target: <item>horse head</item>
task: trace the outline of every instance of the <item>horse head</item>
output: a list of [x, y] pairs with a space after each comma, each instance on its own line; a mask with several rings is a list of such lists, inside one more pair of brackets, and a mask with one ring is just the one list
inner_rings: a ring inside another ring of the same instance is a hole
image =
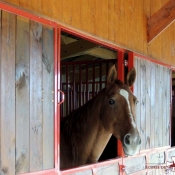
[[135, 123], [136, 117], [135, 109], [137, 103], [137, 99], [133, 94], [130, 88], [134, 83], [136, 77], [136, 73], [135, 68], [133, 68], [129, 71], [127, 75], [126, 82], [124, 83], [121, 81], [117, 79], [117, 72], [116, 70], [115, 65], [111, 67], [107, 77], [107, 84], [105, 90], [105, 95], [101, 108], [101, 120], [103, 124], [105, 129], [114, 135], [117, 139], [121, 140], [124, 151], [126, 155], [133, 155], [137, 153], [140, 147], [141, 141], [141, 139]]

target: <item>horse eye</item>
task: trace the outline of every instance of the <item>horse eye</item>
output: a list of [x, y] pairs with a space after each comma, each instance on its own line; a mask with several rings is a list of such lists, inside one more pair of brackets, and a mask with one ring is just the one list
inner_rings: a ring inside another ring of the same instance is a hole
[[116, 102], [112, 99], [109, 99], [109, 104], [112, 105]]

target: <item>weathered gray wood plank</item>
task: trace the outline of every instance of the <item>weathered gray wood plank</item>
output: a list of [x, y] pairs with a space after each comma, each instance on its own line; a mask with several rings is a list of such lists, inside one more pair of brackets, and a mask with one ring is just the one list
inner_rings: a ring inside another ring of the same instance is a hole
[[[166, 86], [167, 90], [167, 99], [166, 108], [167, 112], [166, 121], [166, 125], [165, 129], [166, 127], [166, 131], [165, 135], [166, 133], [165, 139], [166, 137], [166, 142], [165, 140], [166, 145], [170, 145], [170, 129], [171, 131], [170, 124], [170, 116], [171, 118], [170, 114], [171, 116], [170, 110], [170, 106], [171, 96], [170, 98], [171, 93], [169, 92], [171, 92], [171, 88], [173, 88], [169, 85], [171, 85], [170, 82], [170, 81], [166, 81], [167, 83], [167, 88]], [[169, 80], [170, 79], [171, 71], [168, 67], [166, 72], [167, 78]]]
[[150, 129], [151, 130], [150, 126], [151, 122], [150, 124], [151, 118], [151, 77], [150, 79], [151, 75], [151, 62], [147, 61], [145, 61], [146, 69], [146, 80], [145, 78], [146, 86], [146, 95], [145, 93], [146, 97], [146, 144], [145, 142], [146, 149], [149, 149], [150, 147], [150, 141], [151, 133]]
[[107, 174], [114, 175], [119, 175], [120, 174], [119, 165], [118, 163], [115, 163], [101, 167], [98, 167], [97, 171], [97, 175], [103, 175]]
[[150, 73], [151, 75], [150, 80], [151, 78], [150, 83], [151, 88], [150, 91], [151, 103], [150, 116], [151, 114], [150, 121], [150, 133], [151, 131], [150, 140], [150, 148], [154, 148], [155, 144], [155, 138], [156, 140], [155, 133], [155, 111], [156, 99], [155, 97], [156, 91], [155, 87], [156, 83], [156, 76], [155, 78], [156, 72], [156, 65], [153, 63], [152, 62], [150, 66], [151, 71]]
[[165, 162], [165, 153], [163, 152], [158, 152], [160, 153], [155, 153], [150, 155], [150, 157], [149, 162], [150, 166], [162, 164], [166, 163]]
[[42, 136], [43, 132], [42, 103], [42, 75], [43, 77], [42, 70], [42, 25], [38, 23], [31, 21], [30, 22], [30, 171], [33, 171], [42, 170], [43, 166], [43, 140]]
[[2, 52], [1, 63], [1, 71], [0, 75], [1, 87], [0, 97], [2, 103], [0, 103], [1, 109], [0, 117], [1, 121], [1, 126], [0, 130], [1, 138], [1, 171], [0, 169], [1, 174], [3, 174], [10, 175], [15, 174], [15, 34], [16, 16], [7, 12], [3, 11], [2, 14], [2, 47], [1, 54]]
[[126, 167], [126, 174], [130, 174], [138, 171], [146, 169], [145, 168], [146, 161], [145, 157], [136, 157], [134, 158], [132, 160], [132, 158], [124, 160], [124, 164]]
[[43, 52], [42, 56], [43, 68], [43, 169], [47, 169], [55, 167], [54, 166], [54, 111], [54, 92], [54, 78], [53, 80], [54, 72], [54, 50], [53, 43], [54, 45], [53, 38], [53, 28], [43, 27], [43, 48], [42, 52]]
[[134, 84], [134, 93], [138, 100], [138, 102], [136, 108], [136, 124], [139, 132], [139, 134], [141, 130], [140, 128], [141, 120], [141, 116], [140, 103], [140, 99], [141, 101], [140, 96], [140, 92], [141, 94], [140, 89], [141, 91], [140, 86], [140, 78], [141, 80], [140, 73], [140, 59], [137, 57], [135, 57], [134, 62], [134, 66], [136, 70], [137, 75], [136, 78], [136, 82]]
[[69, 175], [93, 175], [91, 168], [90, 170], [88, 170], [77, 172]]
[[166, 162], [167, 161], [172, 162], [172, 160], [173, 162], [172, 157], [175, 157], [175, 150], [171, 150], [173, 151], [169, 151], [167, 154]]
[[158, 147], [164, 146], [163, 145], [163, 126], [164, 128], [163, 119], [163, 110], [164, 108], [163, 103], [164, 99], [162, 98], [163, 92], [163, 66], [160, 65], [159, 68], [159, 79], [157, 81], [159, 88], [157, 90], [158, 95], [158, 99], [157, 99], [159, 103], [158, 106]]
[[162, 82], [163, 87], [161, 88], [163, 88], [162, 91], [163, 89], [162, 96], [162, 100], [163, 98], [162, 103], [162, 110], [163, 108], [162, 117], [162, 146], [167, 146], [166, 143], [166, 126], [167, 114], [166, 110], [167, 112], [167, 107], [166, 109], [169, 97], [168, 99], [167, 95], [167, 87], [166, 89], [168, 81], [167, 80], [167, 75], [166, 71], [167, 73], [167, 68], [165, 67], [163, 67], [163, 78], [162, 76], [163, 80], [163, 84]]
[[155, 96], [156, 104], [154, 109], [155, 111], [155, 121], [154, 125], [155, 131], [154, 129], [155, 138], [155, 142], [154, 147], [158, 147], [159, 145], [159, 128], [160, 130], [159, 121], [159, 116], [160, 118], [159, 114], [160, 106], [161, 102], [160, 104], [159, 92], [159, 88], [160, 74], [160, 65], [156, 65], [155, 70], [156, 68], [156, 77], [155, 81], [156, 79], [155, 86]]
[[146, 145], [146, 94], [145, 96], [146, 92], [146, 81], [145, 83], [146, 75], [146, 71], [145, 60], [140, 60], [140, 71], [141, 77], [140, 81], [141, 85], [141, 92], [140, 101], [141, 117], [141, 131], [140, 129], [141, 138], [142, 142], [141, 140], [141, 149], [145, 149]]
[[17, 33], [16, 42], [16, 173], [20, 173], [29, 172], [29, 141], [29, 88], [29, 77], [30, 79], [29, 72], [29, 41], [29, 20], [26, 19], [18, 16], [17, 19], [17, 28], [16, 35]]

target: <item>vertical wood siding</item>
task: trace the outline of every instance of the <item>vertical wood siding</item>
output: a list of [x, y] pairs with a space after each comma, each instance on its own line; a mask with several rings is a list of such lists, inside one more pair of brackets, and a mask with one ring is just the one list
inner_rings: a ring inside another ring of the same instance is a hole
[[15, 52], [15, 34], [16, 20], [15, 15], [7, 13], [8, 12], [3, 12], [2, 15], [2, 23], [1, 52], [1, 75], [0, 73], [1, 89], [0, 95], [1, 101], [1, 115], [0, 113], [1, 125], [0, 131], [1, 137], [1, 148], [0, 152], [1, 160], [1, 171], [5, 174], [10, 174], [8, 175], [14, 174], [15, 170], [15, 142], [16, 138], [15, 131], [15, 56], [14, 58]]
[[53, 148], [54, 138], [54, 132], [53, 128], [54, 118], [53, 119], [54, 111], [54, 105], [53, 107], [54, 101], [54, 96], [53, 85], [54, 81], [53, 76], [54, 69], [53, 71], [54, 66], [53, 57], [54, 59], [53, 47], [54, 49], [53, 42], [53, 33], [52, 29], [45, 26], [43, 26], [43, 48], [42, 59], [43, 65], [42, 63], [43, 69], [43, 81], [42, 89], [43, 97], [43, 146], [43, 169], [47, 169], [52, 168], [54, 167], [54, 163], [53, 159], [54, 155], [54, 151], [47, 151]]
[[1, 11], [1, 24], [0, 33], [1, 33], [0, 42], [0, 119], [0, 174], [4, 174], [9, 175], [35, 171], [54, 168], [54, 124], [53, 109], [54, 111], [53, 90], [54, 85], [53, 78], [53, 62], [54, 58], [53, 53], [53, 29], [40, 24], [4, 11]]
[[40, 170], [42, 169], [43, 157], [42, 158], [43, 153], [42, 142], [43, 127], [42, 118], [42, 25], [38, 23], [31, 21], [30, 24], [30, 141], [31, 139], [30, 146], [30, 157], [32, 157], [32, 159], [30, 159], [30, 167], [31, 171], [35, 171]]
[[156, 101], [157, 101], [155, 97], [156, 91], [155, 87], [156, 85], [156, 78], [155, 80], [156, 72], [156, 66], [155, 64], [151, 64], [150, 66], [151, 76], [151, 93], [150, 91], [151, 95], [151, 107], [150, 111], [151, 109], [150, 114], [151, 117], [150, 122], [151, 131], [150, 140], [150, 146], [151, 148], [155, 147], [154, 142], [154, 141], [156, 138], [154, 134], [152, 133], [155, 133], [155, 111]]
[[139, 101], [136, 112], [137, 119], [136, 122], [138, 127], [139, 133], [140, 131], [142, 141], [141, 145], [141, 149], [146, 149], [158, 147], [167, 146], [170, 144], [170, 138], [169, 134], [170, 130], [170, 90], [171, 86], [170, 79], [170, 69], [165, 67], [161, 65], [156, 65], [155, 63], [135, 57], [135, 66], [137, 73], [137, 78], [136, 82], [134, 86], [134, 93], [137, 97]]
[[29, 47], [30, 43], [29, 42], [29, 21], [26, 19], [19, 17], [17, 17], [16, 40], [16, 173], [23, 172], [28, 172], [30, 168], [29, 165], [30, 156], [29, 143], [30, 145], [29, 136], [29, 125], [30, 127], [29, 117], [30, 113], [29, 112], [30, 108], [29, 95], [29, 87], [30, 81], [29, 68], [29, 55], [30, 57]]

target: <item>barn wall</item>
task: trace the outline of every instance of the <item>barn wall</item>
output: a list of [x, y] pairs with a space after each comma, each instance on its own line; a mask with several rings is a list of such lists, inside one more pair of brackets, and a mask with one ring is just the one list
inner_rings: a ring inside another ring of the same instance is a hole
[[15, 174], [53, 168], [54, 166], [54, 128], [53, 130], [54, 123], [53, 118], [54, 113], [53, 92], [53, 69], [54, 65], [53, 58], [53, 29], [29, 20], [4, 11], [0, 11], [1, 24], [0, 33], [1, 33], [0, 42], [0, 119], [0, 174], [10, 175]]
[[147, 44], [147, 29], [146, 31], [147, 19], [149, 18], [161, 7], [169, 0], [147, 0], [143, 1], [133, 0], [126, 1], [120, 0], [114, 1], [116, 0], [78, 0], [74, 1], [70, 0], [53, 0], [49, 1], [45, 0], [41, 1], [29, 0], [3, 0], [6, 2], [12, 4], [39, 14], [44, 15], [65, 24], [81, 30], [98, 37], [102, 38], [133, 51], [135, 51], [162, 61], [171, 64], [175, 66], [175, 23], [172, 24], [164, 31], [154, 40], [149, 44]]
[[142, 140], [141, 145], [141, 150], [147, 149], [166, 146], [170, 145], [170, 101], [171, 100], [170, 95], [171, 84], [170, 82], [171, 74], [171, 70], [168, 68], [140, 58], [135, 55], [134, 61], [134, 65], [136, 69], [137, 75], [136, 81], [134, 85], [134, 93], [138, 99], [139, 103], [137, 104], [136, 119], [136, 123]]

